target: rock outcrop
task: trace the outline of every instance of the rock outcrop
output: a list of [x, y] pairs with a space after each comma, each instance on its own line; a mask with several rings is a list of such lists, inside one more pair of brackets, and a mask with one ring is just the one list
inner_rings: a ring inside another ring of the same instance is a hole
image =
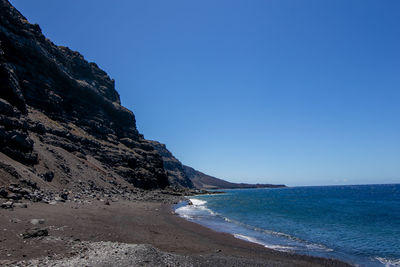
[[229, 189], [252, 188], [272, 188], [285, 187], [285, 185], [261, 184], [232, 183], [203, 173], [194, 169], [194, 168], [184, 165], [167, 149], [165, 145], [160, 143], [156, 141], [149, 141], [152, 145], [159, 153], [162, 157], [164, 167], [167, 172], [168, 179], [170, 184], [174, 186], [186, 188], [203, 190], [214, 189]]
[[162, 144], [156, 141], [151, 141], [152, 146], [155, 148], [162, 157], [164, 167], [167, 172], [168, 180], [171, 185], [187, 188], [194, 188], [192, 180], [186, 175], [183, 164], [176, 158], [173, 155], [166, 147], [165, 144]]
[[153, 147], [152, 142], [148, 141], [137, 131], [134, 114], [121, 105], [119, 95], [115, 89], [114, 81], [94, 63], [87, 62], [82, 55], [65, 47], [55, 45], [43, 35], [39, 26], [31, 24], [6, 0], [0, 0], [0, 186], [16, 182], [51, 189], [79, 189], [84, 191], [91, 188], [108, 188], [108, 190], [117, 190], [134, 186], [146, 189], [163, 188], [169, 184], [161, 156]]
[[232, 183], [212, 176], [205, 174], [190, 167], [183, 165], [183, 168], [186, 175], [194, 184], [195, 188], [203, 190], [216, 189], [232, 189], [255, 188], [276, 188], [285, 187], [285, 185], [263, 184], [258, 184], [236, 183]]
[[165, 146], [155, 141], [146, 140], [137, 130], [134, 114], [122, 106], [114, 81], [94, 63], [87, 62], [82, 55], [65, 47], [55, 45], [42, 34], [39, 24], [30, 24], [7, 0], [0, 0], [0, 197], [7, 200], [0, 206], [12, 209], [22, 199], [50, 203], [54, 201], [64, 201], [71, 198], [78, 199], [83, 196], [112, 198], [112, 196], [130, 195], [129, 199], [137, 199], [131, 195], [142, 195], [142, 189], [163, 189], [164, 194], [186, 195], [189, 189], [260, 187], [259, 185], [233, 184], [204, 174], [185, 166], [170, 153]]

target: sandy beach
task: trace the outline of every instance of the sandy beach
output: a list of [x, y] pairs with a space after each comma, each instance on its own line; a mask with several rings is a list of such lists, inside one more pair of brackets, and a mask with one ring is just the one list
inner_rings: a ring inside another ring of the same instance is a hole
[[[2, 234], [0, 240], [0, 264], [12, 266], [16, 265], [25, 266], [69, 266], [85, 265], [96, 266], [219, 266], [349, 266], [339, 261], [285, 253], [271, 250], [259, 245], [240, 240], [228, 234], [216, 232], [202, 226], [185, 220], [173, 213], [171, 204], [155, 202], [131, 201], [111, 202], [109, 206], [100, 201], [95, 200], [89, 203], [80, 204], [72, 202], [60, 203], [53, 205], [38, 203], [29, 204], [27, 208], [17, 208], [13, 210], [1, 210], [0, 222]], [[23, 234], [36, 229], [45, 229], [49, 231], [47, 236], [24, 238]]]

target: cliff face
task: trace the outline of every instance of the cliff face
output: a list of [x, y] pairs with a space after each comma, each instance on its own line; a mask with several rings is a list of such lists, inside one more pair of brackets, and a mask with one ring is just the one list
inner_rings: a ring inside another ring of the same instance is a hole
[[30, 24], [7, 0], [0, 0], [0, 169], [0, 183], [6, 183], [16, 179], [26, 179], [51, 187], [71, 187], [75, 182], [107, 185], [120, 184], [127, 186], [127, 182], [141, 188], [161, 188], [169, 185], [161, 157], [149, 141], [145, 140], [137, 131], [133, 113], [120, 105], [119, 95], [114, 87], [114, 81], [94, 63], [89, 63], [80, 54], [65, 47], [56, 46], [42, 34], [39, 26]]
[[232, 183], [209, 175], [208, 175], [194, 169], [190, 167], [183, 165], [183, 168], [186, 175], [192, 182], [197, 189], [201, 189], [205, 190], [212, 189], [233, 189], [254, 188], [276, 188], [285, 187], [285, 185], [261, 184]]
[[163, 144], [153, 141], [145, 140], [137, 130], [134, 114], [120, 104], [119, 95], [115, 89], [113, 80], [94, 63], [87, 62], [82, 55], [65, 47], [55, 45], [43, 35], [39, 26], [30, 24], [7, 0], [0, 0], [0, 194], [8, 194], [2, 186], [9, 185], [8, 191], [20, 191], [13, 183], [23, 184], [36, 190], [40, 188], [56, 191], [73, 189], [73, 191], [91, 192], [102, 191], [106, 193], [121, 194], [132, 191], [134, 187], [148, 189], [163, 188], [169, 185], [184, 188], [208, 189], [213, 188], [234, 188], [273, 187], [270, 185], [252, 185], [231, 183], [204, 174], [184, 165], [172, 155]]
[[156, 141], [151, 141], [152, 145], [158, 153], [162, 156], [163, 162], [164, 167], [167, 172], [168, 180], [171, 185], [173, 185], [188, 188], [194, 188], [192, 181], [186, 174], [184, 169], [184, 165], [177, 159], [173, 155], [166, 147], [165, 145], [160, 143]]
[[272, 188], [285, 187], [285, 185], [261, 184], [232, 183], [203, 173], [194, 169], [194, 168], [184, 165], [167, 149], [165, 145], [160, 143], [156, 141], [149, 141], [155, 149], [162, 157], [164, 167], [167, 172], [168, 180], [170, 184], [175, 186], [187, 188], [204, 190], [213, 189], [229, 189], [252, 188]]

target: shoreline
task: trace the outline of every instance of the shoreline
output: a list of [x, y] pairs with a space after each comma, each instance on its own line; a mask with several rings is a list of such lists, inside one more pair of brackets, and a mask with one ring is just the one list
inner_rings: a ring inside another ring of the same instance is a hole
[[[134, 262], [131, 255], [126, 251], [133, 251], [129, 244], [147, 244], [145, 251], [150, 250], [156, 254], [146, 260], [162, 266], [163, 262], [151, 261], [166, 258], [172, 258], [185, 266], [233, 266], [251, 265], [256, 266], [352, 266], [338, 260], [299, 255], [276, 251], [263, 246], [236, 238], [232, 234], [218, 232], [182, 218], [173, 212], [173, 205], [159, 202], [141, 201], [123, 201], [113, 202], [107, 205], [100, 201], [95, 200], [91, 203], [81, 204], [69, 202], [52, 205], [41, 203], [30, 204], [27, 208], [18, 208], [13, 211], [5, 210], [0, 210], [0, 223], [3, 227], [0, 245], [0, 265], [14, 265], [27, 266], [39, 258], [39, 265], [53, 265], [58, 261], [62, 262], [61, 266], [71, 262], [74, 257], [81, 257], [82, 261], [90, 258], [91, 247], [95, 246], [97, 250], [99, 245], [112, 247], [118, 244], [127, 249], [122, 256], [118, 254], [123, 261], [120, 266], [128, 266]], [[48, 236], [23, 239], [21, 234], [38, 227], [48, 229]], [[43, 224], [34, 225], [29, 221], [33, 219], [44, 219]], [[113, 242], [103, 244], [97, 242]], [[143, 253], [143, 247], [139, 247]]]
[[[334, 250], [324, 247], [327, 250], [321, 252], [307, 253], [302, 253], [295, 250], [295, 246], [292, 244], [283, 244], [281, 243], [277, 244], [268, 242], [262, 239], [259, 240], [257, 236], [252, 235], [252, 230], [246, 229], [234, 223], [229, 219], [224, 217], [218, 219], [215, 215], [215, 211], [211, 210], [204, 205], [203, 201], [207, 203], [207, 200], [203, 198], [196, 198], [196, 196], [203, 196], [208, 194], [197, 195], [185, 196], [185, 199], [176, 204], [172, 207], [173, 211], [177, 213], [179, 217], [190, 222], [197, 224], [212, 230], [218, 233], [226, 233], [240, 240], [254, 244], [260, 245], [268, 249], [279, 252], [319, 258], [331, 259], [341, 261], [350, 264], [356, 264], [356, 261], [352, 261], [349, 257], [345, 258], [336, 257], [333, 255], [329, 255], [325, 252]], [[207, 215], [194, 213], [188, 209], [192, 209], [199, 211], [203, 211], [202, 207], [205, 208]], [[277, 233], [282, 235], [289, 236], [287, 233]], [[311, 244], [317, 246], [324, 246], [319, 244]], [[227, 192], [218, 192], [222, 194]], [[219, 216], [223, 216], [220, 213]], [[209, 214], [210, 218], [207, 217]], [[238, 227], [239, 229], [233, 227]]]
[[[186, 199], [172, 206], [172, 210], [177, 213], [178, 216], [186, 221], [193, 223], [211, 230], [218, 234], [219, 233], [227, 234], [237, 239], [251, 244], [255, 244], [264, 248], [270, 250], [274, 251], [278, 253], [288, 254], [314, 258], [325, 259], [337, 261], [345, 263], [349, 265], [356, 264], [339, 258], [329, 257], [322, 255], [303, 254], [292, 250], [283, 250], [275, 249], [273, 245], [269, 246], [262, 242], [256, 239], [250, 235], [243, 235], [245, 234], [224, 230], [221, 226], [217, 227], [212, 227], [212, 223], [211, 225], [204, 222], [208, 220], [197, 220], [192, 218], [191, 215], [187, 215], [186, 212], [176, 212], [177, 210], [186, 206], [196, 205], [196, 203], [193, 203], [190, 197], [203, 196], [201, 195], [196, 195], [192, 196], [186, 196]], [[220, 193], [225, 193], [224, 191]], [[214, 211], [209, 211], [212, 213]], [[279, 247], [281, 245], [276, 245]]]

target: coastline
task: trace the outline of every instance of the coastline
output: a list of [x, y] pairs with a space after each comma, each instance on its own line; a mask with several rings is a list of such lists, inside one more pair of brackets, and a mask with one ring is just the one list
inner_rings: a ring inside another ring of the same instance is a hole
[[[221, 233], [181, 218], [172, 211], [172, 204], [148, 201], [125, 201], [111, 202], [109, 206], [100, 201], [94, 200], [90, 203], [80, 204], [72, 202], [60, 203], [53, 205], [38, 203], [30, 204], [27, 209], [19, 208], [13, 211], [5, 210], [0, 211], [0, 223], [3, 227], [0, 245], [0, 265], [38, 265], [67, 266], [75, 261], [89, 263], [93, 266], [100, 266], [99, 257], [95, 252], [103, 249], [104, 261], [109, 260], [118, 255], [119, 266], [128, 266], [141, 260], [146, 266], [157, 265], [162, 265], [173, 262], [186, 266], [242, 266], [246, 265], [259, 266], [350, 266], [349, 264], [336, 260], [287, 253], [265, 248], [264, 246], [242, 240], [226, 233]], [[39, 227], [48, 229], [49, 236], [24, 239], [20, 236], [29, 229], [33, 229]], [[29, 221], [33, 219], [44, 219], [44, 223], [39, 225], [32, 225]], [[146, 259], [138, 258], [137, 253], [142, 257], [149, 255]], [[147, 244], [138, 246], [128, 244]]]

